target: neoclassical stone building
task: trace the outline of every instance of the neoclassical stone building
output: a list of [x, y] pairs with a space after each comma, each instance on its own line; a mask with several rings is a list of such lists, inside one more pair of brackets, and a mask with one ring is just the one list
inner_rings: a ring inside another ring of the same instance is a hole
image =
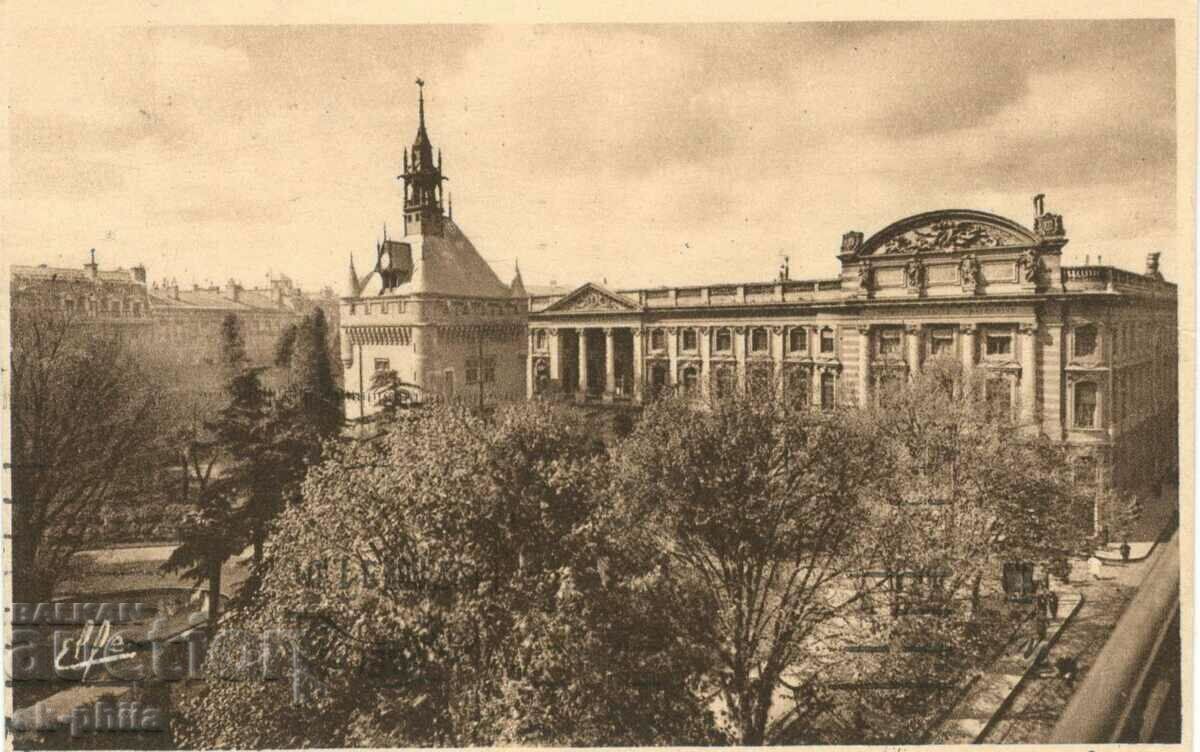
[[890, 380], [904, 379], [931, 357], [954, 357], [967, 369], [983, 370], [986, 398], [1007, 406], [1024, 430], [1038, 431], [1073, 448], [1077, 481], [1134, 485], [1163, 477], [1177, 463], [1177, 289], [1159, 275], [1157, 254], [1150, 254], [1145, 275], [1103, 266], [1062, 267], [1059, 262], [1066, 239], [1061, 216], [1045, 212], [1043, 196], [1037, 196], [1032, 230], [997, 215], [967, 210], [935, 211], [903, 219], [866, 238], [861, 232], [845, 233], [840, 251], [841, 275], [830, 279], [791, 280], [784, 271], [776, 281], [612, 291], [590, 283], [564, 295], [531, 297], [529, 321], [528, 395], [566, 393], [581, 401], [641, 402], [666, 389], [713, 397], [742, 389], [819, 408], [867, 403]]
[[1061, 216], [1046, 212], [1042, 195], [1035, 198], [1032, 230], [1007, 218], [968, 209], [937, 211], [902, 219], [869, 236], [850, 231], [841, 239], [839, 277], [793, 281], [784, 271], [777, 280], [613, 291], [592, 283], [546, 295], [516, 279], [505, 286], [443, 208], [441, 158], [434, 159], [420, 98], [417, 138], [403, 159], [405, 237], [377, 243], [371, 272], [359, 278], [351, 261], [348, 289], [339, 306], [345, 387], [359, 398], [347, 402], [347, 418], [361, 418], [377, 409], [371, 375], [388, 369], [432, 399], [463, 400], [555, 396], [589, 403], [637, 405], [667, 390], [714, 397], [743, 390], [820, 409], [868, 403], [887, 383], [902, 380], [932, 357], [952, 358], [981, 375], [987, 399], [1008, 408], [1024, 430], [1040, 432], [1073, 448], [1078, 481], [1132, 485], [1160, 478], [1177, 464], [1177, 289], [1158, 274], [1157, 254], [1150, 254], [1145, 275], [1103, 266], [1062, 267], [1061, 252], [1067, 241]]

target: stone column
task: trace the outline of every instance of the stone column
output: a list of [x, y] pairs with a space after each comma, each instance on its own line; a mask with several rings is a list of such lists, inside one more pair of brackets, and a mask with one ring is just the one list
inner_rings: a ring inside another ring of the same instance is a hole
[[744, 326], [733, 327], [733, 342], [736, 359], [736, 386], [738, 394], [744, 394], [746, 389], [747, 343], [748, 329]]
[[1020, 426], [1032, 426], [1036, 432], [1036, 385], [1037, 381], [1036, 372], [1036, 347], [1037, 327], [1036, 323], [1022, 324], [1019, 328], [1021, 339], [1021, 373], [1020, 396]]
[[605, 380], [603, 393], [605, 401], [612, 401], [615, 391], [615, 373], [614, 350], [614, 331], [612, 327], [604, 327], [605, 339]]
[[910, 324], [905, 326], [906, 348], [906, 359], [908, 363], [908, 373], [910, 381], [914, 379], [921, 366], [921, 329], [920, 325]]
[[871, 374], [871, 348], [870, 325], [863, 324], [858, 327], [858, 349], [858, 365], [859, 375], [857, 387], [857, 399], [859, 407], [863, 408], [869, 405], [869, 401]]
[[774, 387], [776, 399], [782, 401], [784, 397], [784, 326], [771, 326], [770, 331], [770, 345], [773, 364], [773, 376], [775, 380]]
[[550, 380], [561, 383], [562, 374], [561, 361], [561, 330], [556, 328], [549, 329], [550, 367]]
[[535, 385], [534, 358], [535, 330], [529, 329], [527, 333], [526, 367], [525, 371], [526, 385], [526, 397], [528, 401], [534, 397]]
[[960, 325], [962, 366], [965, 373], [969, 373], [974, 367], [976, 354], [977, 326], [973, 323], [965, 324]]
[[674, 388], [678, 382], [678, 327], [671, 326], [666, 328], [667, 342], [669, 362], [669, 384]]
[[700, 386], [702, 398], [706, 401], [711, 398], [712, 364], [711, 359], [711, 335], [712, 330], [709, 326], [698, 327], [698, 333], [701, 362], [701, 371]]
[[632, 397], [636, 401], [641, 403], [644, 378], [644, 361], [642, 352], [643, 338], [643, 329], [639, 327], [631, 329], [632, 337], [633, 380], [632, 391]]
[[811, 392], [810, 406], [815, 409], [819, 409], [822, 407], [821, 400], [821, 378], [824, 368], [814, 364], [811, 370], [810, 388]]
[[581, 327], [577, 329], [578, 335], [578, 373], [577, 396], [580, 401], [585, 400], [587, 396], [587, 344], [586, 329]]

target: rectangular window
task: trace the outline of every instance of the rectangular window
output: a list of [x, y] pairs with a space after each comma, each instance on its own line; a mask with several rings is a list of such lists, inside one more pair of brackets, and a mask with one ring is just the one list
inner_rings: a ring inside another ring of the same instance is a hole
[[378, 372], [379, 371], [385, 371], [390, 370], [390, 363], [389, 359], [381, 358], [376, 358], [374, 361], [374, 370]]
[[728, 353], [732, 351], [732, 337], [731, 332], [727, 329], [720, 329], [716, 331], [715, 346], [715, 350], [720, 353]]
[[483, 379], [485, 383], [495, 383], [495, 357], [489, 357], [484, 359], [483, 364]]
[[698, 348], [698, 339], [696, 330], [688, 328], [681, 331], [681, 340], [682, 350], [686, 352], [695, 352]]
[[480, 361], [477, 359], [469, 359], [466, 361], [465, 376], [465, 381], [468, 385], [478, 383], [480, 375]]
[[1094, 325], [1078, 326], [1074, 331], [1074, 355], [1077, 357], [1085, 357], [1090, 356], [1096, 351], [1097, 343], [1097, 330]]
[[986, 356], [1000, 356], [1011, 355], [1012, 351], [1012, 334], [1007, 332], [990, 332], [985, 335]]
[[821, 408], [824, 410], [832, 410], [834, 406], [835, 392], [835, 377], [833, 373], [827, 372], [821, 375], [820, 387], [821, 389]]
[[879, 330], [878, 335], [878, 354], [881, 356], [899, 356], [902, 349], [902, 333], [900, 329], [896, 328], [887, 328]]
[[661, 351], [665, 349], [665, 333], [661, 330], [652, 330], [650, 337], [650, 348], [654, 351]]
[[938, 328], [930, 329], [928, 344], [930, 356], [937, 356], [947, 354], [952, 354], [954, 349], [954, 332], [950, 329]]
[[751, 351], [757, 353], [766, 353], [769, 349], [767, 329], [757, 328], [751, 331]]
[[1097, 426], [1098, 386], [1092, 382], [1080, 382], [1075, 385], [1074, 402], [1074, 423], [1077, 428], [1091, 429]]
[[807, 351], [807, 332], [802, 328], [794, 328], [789, 330], [789, 351], [798, 353]]
[[827, 328], [821, 331], [820, 338], [820, 349], [821, 353], [834, 353], [835, 349], [835, 345], [834, 334], [832, 330]]

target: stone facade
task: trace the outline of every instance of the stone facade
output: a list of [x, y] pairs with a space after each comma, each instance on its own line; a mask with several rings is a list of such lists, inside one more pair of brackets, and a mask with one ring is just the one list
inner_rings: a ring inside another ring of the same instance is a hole
[[239, 316], [250, 364], [264, 368], [263, 385], [272, 391], [284, 387], [286, 375], [273, 365], [276, 344], [281, 333], [315, 308], [322, 307], [329, 322], [331, 353], [337, 353], [338, 312], [337, 299], [329, 288], [319, 295], [304, 294], [284, 275], [272, 276], [266, 288], [246, 288], [232, 280], [225, 285], [182, 288], [173, 282], [147, 284], [145, 268], [100, 270], [93, 250], [90, 262], [79, 269], [38, 266], [13, 266], [12, 287], [15, 305], [27, 300], [53, 305], [78, 319], [81, 325], [100, 325], [123, 334], [137, 356], [169, 377], [167, 381], [181, 402], [204, 404], [220, 402], [223, 388], [219, 367], [221, 328], [227, 314]]
[[995, 214], [959, 210], [932, 212], [900, 220], [867, 239], [859, 232], [846, 233], [840, 249], [841, 275], [835, 279], [794, 280], [614, 291], [589, 283], [568, 294], [530, 298], [527, 394], [567, 394], [580, 401], [640, 402], [665, 389], [715, 397], [736, 390], [750, 390], [820, 408], [867, 403], [887, 380], [903, 379], [932, 357], [955, 358], [964, 368], [983, 371], [987, 397], [1008, 405], [1022, 430], [1041, 433], [1072, 448], [1078, 482], [1132, 486], [1162, 478], [1177, 467], [1177, 297], [1175, 285], [1160, 280], [1155, 254], [1145, 276], [1104, 266], [1061, 267], [1061, 250], [1067, 241], [1061, 216], [1045, 212], [1042, 196], [1038, 196], [1033, 231]]
[[379, 395], [372, 385], [375, 372], [390, 371], [421, 400], [472, 401], [523, 398], [525, 393], [527, 296], [518, 272], [511, 286], [502, 283], [453, 219], [453, 212], [443, 210], [441, 154], [435, 158], [424, 120], [423, 96], [419, 98], [418, 133], [411, 148], [404, 153], [404, 238], [385, 238], [376, 246], [371, 270], [360, 278], [351, 259], [346, 294], [341, 300], [341, 353], [344, 382], [353, 398], [346, 401], [347, 418], [359, 419], [377, 412]]

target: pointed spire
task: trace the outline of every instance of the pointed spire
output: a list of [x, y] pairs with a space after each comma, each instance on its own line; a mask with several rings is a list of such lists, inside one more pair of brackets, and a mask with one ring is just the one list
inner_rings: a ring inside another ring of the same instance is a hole
[[421, 78], [417, 78], [416, 83], [419, 88], [419, 131], [424, 131], [425, 129], [424, 113], [423, 90], [424, 82]]
[[353, 254], [350, 254], [349, 272], [347, 292], [347, 297], [357, 297], [359, 293], [359, 280], [356, 271], [353, 259]]
[[514, 298], [525, 298], [529, 297], [524, 285], [519, 268], [519, 260], [514, 262], [515, 275], [510, 286], [510, 296]]
[[448, 193], [448, 215], [449, 219], [453, 220], [453, 210], [452, 193]]

